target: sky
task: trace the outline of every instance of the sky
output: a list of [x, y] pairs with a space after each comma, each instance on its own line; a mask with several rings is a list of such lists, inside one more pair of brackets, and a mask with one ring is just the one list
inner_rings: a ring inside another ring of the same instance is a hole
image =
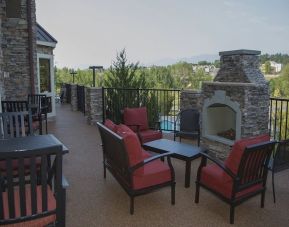
[[91, 65], [100, 65], [108, 68], [115, 59], [118, 52], [124, 48], [126, 49], [127, 57], [130, 62], [135, 62], [139, 61], [141, 65], [148, 65], [165, 59], [178, 59], [205, 54], [216, 55], [221, 51], [240, 49], [250, 49], [259, 50], [263, 53], [289, 53], [289, 0], [170, 0], [84, 0], [80, 1], [70, 0], [36, 0], [36, 10], [37, 20], [58, 42], [55, 51], [55, 63], [58, 67], [87, 68]]

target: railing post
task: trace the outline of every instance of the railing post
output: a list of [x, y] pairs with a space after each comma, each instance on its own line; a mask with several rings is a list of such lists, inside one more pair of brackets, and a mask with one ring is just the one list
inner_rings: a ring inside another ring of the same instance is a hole
[[103, 115], [102, 113], [103, 119], [102, 120], [104, 121], [102, 121], [104, 124], [106, 117], [106, 111], [105, 113], [106, 109], [106, 100], [105, 93], [105, 89], [106, 88], [102, 87], [102, 111]]

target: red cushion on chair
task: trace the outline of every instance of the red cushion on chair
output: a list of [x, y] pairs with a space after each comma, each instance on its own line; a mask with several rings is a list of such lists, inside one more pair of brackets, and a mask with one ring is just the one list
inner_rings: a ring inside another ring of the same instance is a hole
[[226, 167], [228, 167], [234, 174], [238, 174], [237, 173], [241, 159], [242, 156], [246, 146], [247, 146], [264, 142], [271, 140], [268, 134], [263, 134], [263, 135], [247, 138], [242, 139], [235, 142], [232, 148], [232, 150], [227, 158], [224, 163]]
[[162, 137], [162, 133], [159, 131], [153, 130], [147, 129], [149, 130], [140, 131], [139, 133], [143, 144], [144, 143], [149, 142], [154, 140], [161, 139]]
[[139, 140], [137, 135], [130, 129], [126, 126], [121, 124], [116, 127], [117, 129], [116, 133], [122, 137], [123, 137], [127, 152], [128, 152], [129, 161], [129, 165], [132, 166], [142, 161], [143, 160], [142, 155], [142, 148]]
[[136, 170], [133, 175], [133, 189], [141, 189], [155, 185], [167, 182], [171, 180], [171, 174], [169, 166], [165, 163], [159, 160], [155, 160], [151, 162]]
[[[211, 164], [206, 166], [202, 168], [201, 174], [201, 178], [200, 182], [209, 188], [212, 189], [227, 198], [231, 198], [232, 194], [233, 181], [231, 177], [224, 172], [220, 167], [215, 164]], [[235, 198], [240, 198], [240, 197], [250, 193], [254, 192], [263, 188], [262, 184], [258, 184], [250, 187], [237, 193]]]
[[147, 111], [146, 107], [142, 107], [138, 108], [125, 108], [124, 111], [124, 124], [129, 126], [133, 131], [137, 131], [137, 127], [135, 126], [130, 126], [133, 125], [140, 125], [140, 130], [145, 130], [149, 128], [148, 126]]
[[[34, 220], [29, 221], [21, 222], [14, 224], [5, 225], [3, 226], [16, 227], [28, 227], [45, 226], [56, 221], [56, 215], [54, 214], [42, 218], [38, 218]], [[32, 214], [31, 197], [31, 189], [29, 185], [27, 185], [25, 189], [26, 201], [26, 215], [29, 216]], [[53, 193], [49, 187], [47, 187], [47, 191], [48, 211], [51, 211], [56, 209], [56, 201], [54, 197]], [[19, 188], [15, 188], [14, 190], [14, 194], [15, 202], [14, 200], [15, 208], [15, 217], [17, 218], [21, 216], [20, 211], [20, 205]], [[4, 215], [4, 219], [8, 219], [9, 217], [8, 195], [8, 193], [6, 192], [2, 192], [3, 200]], [[42, 197], [41, 186], [37, 186], [36, 190], [37, 194], [37, 213], [42, 213]]]
[[106, 119], [104, 123], [105, 126], [111, 130], [111, 131], [116, 132], [116, 126], [117, 126], [114, 122], [109, 119]]

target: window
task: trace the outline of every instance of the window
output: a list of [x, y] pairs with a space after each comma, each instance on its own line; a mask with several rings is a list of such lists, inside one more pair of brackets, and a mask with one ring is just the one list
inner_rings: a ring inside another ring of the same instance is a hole
[[39, 64], [40, 82], [40, 93], [47, 92], [51, 92], [51, 74], [50, 69], [51, 65], [50, 64], [50, 59], [40, 58], [39, 60]]
[[21, 16], [21, 0], [6, 0], [6, 16], [9, 18], [20, 18]]

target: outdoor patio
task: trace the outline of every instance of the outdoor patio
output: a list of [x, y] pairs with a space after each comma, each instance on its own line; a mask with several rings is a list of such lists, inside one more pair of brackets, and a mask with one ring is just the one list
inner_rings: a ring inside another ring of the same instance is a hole
[[[83, 113], [77, 112], [72, 112], [70, 105], [64, 104], [58, 104], [56, 109], [57, 115], [55, 121], [49, 121], [49, 133], [53, 134], [67, 146], [70, 152], [64, 158], [64, 174], [70, 184], [67, 190], [66, 213], [66, 222], [68, 227], [81, 226], [230, 226], [229, 221], [229, 206], [202, 188], [200, 192], [200, 201], [198, 205], [194, 203], [196, 173], [199, 165], [199, 159], [192, 162], [191, 183], [191, 188], [184, 188], [184, 162], [174, 159], [172, 160], [176, 176], [176, 203], [173, 207], [170, 202], [170, 188], [165, 188], [159, 191], [135, 198], [135, 211], [134, 215], [130, 215], [129, 210], [129, 197], [108, 171], [106, 180], [103, 177], [102, 152], [100, 145], [100, 138], [97, 127], [87, 125]], [[273, 202], [271, 179], [271, 172], [268, 176], [266, 196], [264, 209], [260, 209], [260, 196], [255, 197], [244, 203], [236, 208], [235, 219], [235, 226], [288, 226], [289, 219], [288, 214], [289, 190], [289, 170], [276, 174], [275, 180], [277, 199], [276, 205]], [[167, 134], [165, 136], [172, 139], [173, 135]]]

